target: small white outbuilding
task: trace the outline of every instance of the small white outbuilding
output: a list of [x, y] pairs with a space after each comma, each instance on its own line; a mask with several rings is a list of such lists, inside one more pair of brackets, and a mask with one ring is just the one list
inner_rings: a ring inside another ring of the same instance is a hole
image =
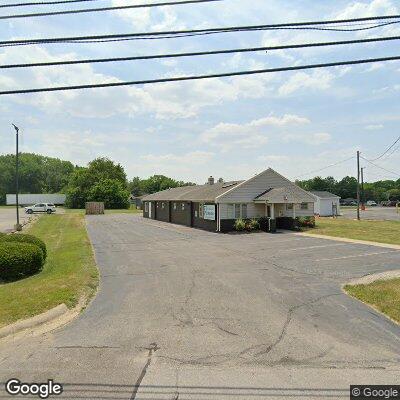
[[316, 215], [325, 216], [335, 216], [340, 215], [340, 197], [329, 192], [325, 191], [312, 191], [310, 192], [316, 200], [314, 207], [314, 211]]

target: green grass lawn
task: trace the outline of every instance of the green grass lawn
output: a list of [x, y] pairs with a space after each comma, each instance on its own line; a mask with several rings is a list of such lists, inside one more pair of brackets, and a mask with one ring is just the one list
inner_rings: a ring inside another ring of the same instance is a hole
[[0, 327], [25, 318], [39, 314], [60, 304], [64, 303], [69, 307], [74, 307], [82, 296], [92, 296], [98, 284], [98, 271], [95, 264], [92, 248], [87, 233], [83, 215], [71, 213], [62, 215], [44, 215], [29, 229], [29, 233], [34, 235], [44, 240], [47, 246], [48, 256], [43, 271], [36, 275], [16, 282], [0, 285]]
[[[136, 209], [136, 207], [132, 206], [129, 209], [105, 210], [105, 214], [140, 214], [144, 211]], [[65, 213], [71, 214], [85, 214], [85, 210], [83, 209], [69, 209], [65, 208]]]
[[370, 221], [363, 220], [359, 221], [355, 220], [324, 218], [320, 218], [316, 220], [316, 228], [306, 231], [311, 234], [317, 234], [354, 239], [379, 242], [382, 243], [400, 245], [400, 221]]
[[375, 308], [384, 313], [394, 320], [400, 323], [400, 278], [384, 281], [377, 281], [366, 285], [344, 286], [347, 293], [356, 298], [375, 307]]

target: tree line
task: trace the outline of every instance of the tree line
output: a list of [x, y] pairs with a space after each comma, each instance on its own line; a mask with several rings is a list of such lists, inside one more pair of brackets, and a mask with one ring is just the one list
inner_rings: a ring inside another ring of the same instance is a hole
[[[354, 199], [357, 197], [357, 179], [353, 177], [347, 176], [338, 181], [332, 177], [323, 178], [321, 177], [317, 177], [307, 180], [296, 181], [297, 184], [304, 189], [310, 191], [328, 191], [339, 196], [343, 199], [351, 198]], [[364, 201], [372, 200], [379, 202], [389, 200], [400, 201], [400, 179], [396, 180], [384, 180], [364, 183]]]
[[[155, 175], [146, 179], [136, 177], [129, 181], [122, 166], [107, 158], [98, 158], [90, 162], [87, 167], [74, 166], [71, 162], [35, 154], [27, 153], [21, 153], [19, 159], [19, 193], [66, 193], [66, 206], [72, 208], [84, 208], [87, 201], [102, 201], [108, 209], [128, 208], [130, 204], [129, 199], [130, 195], [137, 196], [153, 193], [170, 188], [195, 184], [176, 180], [162, 175]], [[15, 155], [9, 154], [0, 156], [0, 204], [6, 204], [6, 193], [15, 194], [16, 162]]]
[[[107, 208], [122, 208], [129, 207], [129, 196], [131, 195], [135, 197], [154, 193], [159, 191], [182, 186], [194, 185], [194, 183], [175, 180], [163, 175], [155, 175], [145, 179], [135, 177], [129, 181], [122, 166], [107, 158], [98, 158], [90, 162], [87, 167], [74, 166], [71, 162], [31, 153], [20, 153], [19, 170], [20, 193], [65, 193], [67, 197], [67, 206], [73, 208], [84, 208], [86, 201], [104, 201]], [[308, 191], [328, 191], [337, 195], [344, 199], [357, 197], [357, 180], [353, 177], [347, 176], [340, 180], [330, 177], [317, 177], [307, 180], [295, 181], [299, 186]], [[377, 202], [388, 200], [395, 200], [400, 201], [400, 179], [396, 180], [384, 180], [364, 183], [365, 200], [373, 200]], [[9, 154], [0, 156], [0, 204], [5, 204], [7, 193], [15, 193], [15, 155]]]

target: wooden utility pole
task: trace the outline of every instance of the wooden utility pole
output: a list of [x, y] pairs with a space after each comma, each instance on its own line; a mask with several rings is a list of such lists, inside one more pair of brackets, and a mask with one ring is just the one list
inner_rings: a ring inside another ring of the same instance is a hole
[[360, 220], [360, 151], [357, 151], [357, 219]]

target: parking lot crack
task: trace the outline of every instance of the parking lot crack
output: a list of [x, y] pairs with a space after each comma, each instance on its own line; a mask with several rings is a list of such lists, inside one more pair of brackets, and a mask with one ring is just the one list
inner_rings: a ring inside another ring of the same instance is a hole
[[153, 354], [158, 350], [159, 350], [157, 343], [151, 343], [149, 347], [148, 349], [147, 347], [148, 353], [148, 355], [146, 363], [143, 368], [134, 386], [134, 389], [131, 396], [130, 400], [135, 400], [137, 397], [138, 392], [141, 384], [144, 378], [151, 363]]

